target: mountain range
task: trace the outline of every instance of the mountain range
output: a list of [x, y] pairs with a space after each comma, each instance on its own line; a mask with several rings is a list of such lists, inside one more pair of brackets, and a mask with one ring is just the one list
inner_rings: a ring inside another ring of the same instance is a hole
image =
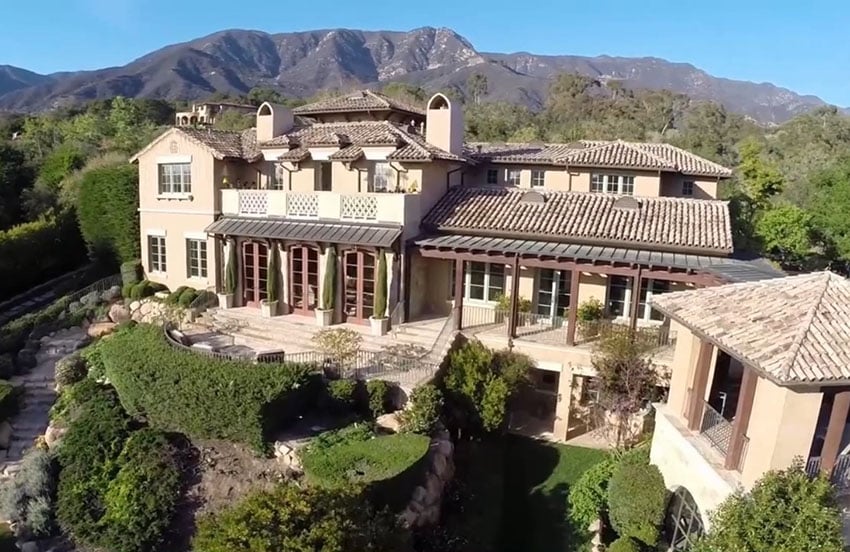
[[565, 72], [579, 73], [602, 81], [617, 80], [632, 89], [664, 89], [686, 94], [696, 100], [713, 100], [760, 123], [779, 123], [827, 103], [815, 96], [798, 94], [769, 83], [756, 83], [715, 77], [692, 65], [655, 58], [593, 57], [481, 52], [452, 29], [427, 27], [405, 32], [338, 29], [275, 34], [245, 30], [227, 30], [188, 42], [164, 47], [120, 67], [42, 75], [16, 67], [0, 65], [0, 111], [40, 111], [91, 100], [118, 96], [190, 100], [202, 99], [216, 92], [245, 95], [252, 87], [273, 87], [287, 96], [307, 97], [325, 89], [345, 90], [399, 81], [420, 85], [429, 90], [450, 88], [463, 89], [469, 77], [475, 73], [487, 76], [488, 92], [484, 99], [521, 103], [533, 109], [543, 107], [551, 78]]

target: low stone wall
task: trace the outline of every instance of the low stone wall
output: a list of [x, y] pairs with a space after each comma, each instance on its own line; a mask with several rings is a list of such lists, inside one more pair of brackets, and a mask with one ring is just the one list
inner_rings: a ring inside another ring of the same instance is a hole
[[447, 431], [442, 429], [431, 440], [425, 463], [426, 468], [423, 483], [415, 488], [411, 499], [407, 506], [400, 516], [401, 521], [407, 528], [417, 528], [436, 524], [440, 522], [441, 507], [443, 494], [448, 483], [453, 479], [455, 471], [454, 458], [454, 446]]

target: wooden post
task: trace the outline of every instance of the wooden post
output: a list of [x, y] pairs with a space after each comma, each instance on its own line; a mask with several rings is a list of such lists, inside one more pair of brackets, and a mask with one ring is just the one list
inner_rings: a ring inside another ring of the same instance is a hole
[[633, 332], [637, 327], [638, 313], [640, 302], [641, 281], [642, 279], [641, 272], [642, 274], [642, 268], [638, 267], [637, 272], [633, 279], [632, 298], [631, 296], [632, 301], [630, 315], [630, 328]]
[[835, 393], [823, 446], [821, 457], [821, 469], [823, 473], [830, 475], [837, 459], [842, 436], [845, 426], [850, 405], [850, 391], [845, 390]]
[[695, 431], [699, 431], [702, 421], [703, 407], [704, 399], [708, 383], [708, 378], [710, 370], [710, 362], [713, 351], [713, 345], [707, 341], [701, 341], [698, 357], [695, 367], [690, 393], [687, 414], [688, 429]]
[[462, 330], [462, 320], [464, 285], [464, 262], [460, 259], [455, 259], [455, 281], [454, 288], [455, 292], [454, 301], [454, 330]]
[[514, 261], [512, 266], [511, 289], [509, 310], [508, 331], [508, 335], [509, 339], [516, 337], [516, 331], [518, 311], [518, 299], [520, 271], [519, 260], [519, 256], [518, 255], [514, 257]]
[[571, 346], [575, 345], [575, 340], [577, 321], [577, 310], [579, 306], [578, 298], [580, 278], [581, 272], [577, 269], [573, 269], [571, 273], [570, 287], [569, 308], [567, 327], [567, 345]]
[[754, 370], [744, 365], [742, 380], [733, 425], [733, 429], [725, 461], [725, 468], [729, 470], [739, 470], [745, 441], [746, 433], [750, 419], [758, 377]]

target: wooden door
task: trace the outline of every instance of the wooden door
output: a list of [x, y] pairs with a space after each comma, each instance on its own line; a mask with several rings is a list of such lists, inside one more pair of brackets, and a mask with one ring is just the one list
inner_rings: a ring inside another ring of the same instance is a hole
[[373, 313], [376, 266], [376, 257], [373, 253], [364, 251], [349, 251], [344, 253], [343, 264], [345, 289], [344, 304], [344, 313], [348, 321], [365, 323]]
[[319, 306], [319, 252], [317, 248], [308, 246], [293, 246], [290, 250], [290, 278], [290, 301], [293, 312], [308, 314]]
[[243, 305], [258, 308], [261, 300], [266, 299], [267, 295], [268, 248], [265, 244], [257, 242], [244, 242], [242, 248], [242, 271]]

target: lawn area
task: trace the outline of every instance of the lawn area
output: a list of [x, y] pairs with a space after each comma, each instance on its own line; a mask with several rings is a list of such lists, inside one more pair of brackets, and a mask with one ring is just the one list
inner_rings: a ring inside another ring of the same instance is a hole
[[508, 436], [506, 440], [505, 458], [504, 505], [502, 515], [502, 552], [576, 552], [585, 548], [583, 531], [576, 532], [568, 521], [568, 496], [570, 487], [585, 470], [605, 458], [606, 453], [599, 450], [545, 443], [517, 436]]

